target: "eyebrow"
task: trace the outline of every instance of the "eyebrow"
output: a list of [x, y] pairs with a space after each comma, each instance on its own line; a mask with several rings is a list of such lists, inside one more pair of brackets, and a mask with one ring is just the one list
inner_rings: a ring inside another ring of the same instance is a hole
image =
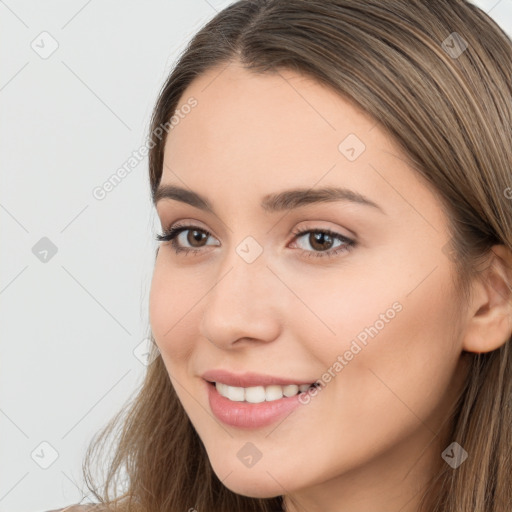
[[[312, 204], [341, 201], [346, 201], [358, 204], [369, 206], [378, 210], [385, 215], [387, 215], [380, 206], [363, 195], [350, 189], [333, 187], [328, 187], [319, 189], [295, 189], [287, 190], [277, 193], [264, 196], [261, 202], [261, 208], [267, 212], [277, 212], [289, 210]], [[209, 201], [204, 197], [193, 191], [185, 189], [175, 185], [160, 185], [153, 195], [153, 201], [155, 205], [160, 201], [164, 199], [171, 199], [185, 203], [216, 215], [215, 211]]]

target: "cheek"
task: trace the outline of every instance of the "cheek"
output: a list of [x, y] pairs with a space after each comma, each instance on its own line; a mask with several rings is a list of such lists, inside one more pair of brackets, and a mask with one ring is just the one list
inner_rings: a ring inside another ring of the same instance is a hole
[[[300, 332], [311, 332], [310, 338], [316, 340], [310, 351], [321, 360], [327, 372], [334, 376], [327, 385], [328, 393], [334, 401], [344, 404], [359, 420], [358, 424], [370, 427], [379, 422], [382, 431], [393, 432], [399, 423], [410, 428], [422, 423], [415, 415], [422, 419], [428, 418], [449, 390], [461, 351], [458, 335], [454, 330], [456, 298], [452, 283], [451, 270], [447, 262], [424, 253], [424, 259], [408, 257], [407, 261], [397, 261], [396, 253], [386, 261], [348, 271], [336, 282], [325, 280], [307, 288], [317, 291], [308, 295], [308, 304], [333, 331], [320, 338], [311, 328]], [[340, 413], [339, 421], [343, 424], [347, 419]], [[326, 382], [330, 376], [324, 374]], [[340, 362], [339, 355], [345, 360]]]
[[[339, 356], [352, 349], [351, 353], [347, 354], [349, 358], [362, 349], [370, 345], [372, 340], [381, 339], [403, 313], [404, 308], [402, 304], [404, 299], [402, 291], [409, 288], [394, 277], [382, 274], [382, 269], [373, 269], [367, 265], [363, 268], [349, 267], [341, 269], [336, 277], [335, 271], [321, 275], [313, 273], [301, 277], [299, 281], [295, 276], [294, 293], [300, 300], [290, 301], [288, 310], [283, 312], [284, 318], [294, 318], [296, 333], [303, 333], [298, 337], [324, 365], [331, 366]], [[285, 276], [289, 282], [293, 282], [291, 276]]]
[[439, 258], [435, 249], [422, 248], [418, 253], [405, 245], [398, 249], [395, 244], [379, 251], [378, 259], [372, 255], [366, 259], [362, 257], [342, 273], [339, 279], [328, 279], [327, 274], [323, 281], [304, 285], [313, 292], [308, 297], [309, 303], [331, 329], [330, 339], [338, 352], [348, 350], [356, 343], [363, 349], [372, 345], [380, 358], [396, 360], [406, 356], [411, 351], [427, 352], [430, 346], [433, 355], [437, 348], [446, 348], [446, 341], [450, 341], [456, 314], [454, 308], [457, 299], [454, 295], [451, 270], [445, 258]]
[[194, 333], [190, 330], [199, 323], [198, 315], [199, 309], [194, 305], [199, 305], [200, 297], [205, 294], [197, 286], [201, 283], [196, 280], [184, 279], [184, 273], [180, 274], [179, 270], [173, 269], [165, 262], [165, 252], [161, 249], [155, 264], [149, 297], [149, 321], [155, 341], [165, 361], [167, 360], [180, 361], [187, 357], [191, 349], [187, 340], [191, 340]]
[[[435, 431], [435, 424], [431, 424], [430, 420], [450, 388], [450, 383], [460, 356], [460, 350], [457, 340], [453, 338], [454, 302], [453, 292], [446, 288], [450, 275], [439, 268], [439, 273], [434, 274], [419, 287], [409, 294], [412, 287], [404, 294], [398, 292], [380, 296], [384, 301], [376, 301], [367, 306], [364, 318], [359, 317], [351, 330], [355, 333], [369, 333], [365, 343], [358, 343], [361, 349], [341, 372], [337, 388], [360, 418], [359, 424], [367, 437], [376, 435], [373, 427], [378, 421], [381, 437], [390, 443], [394, 436], [416, 428], [428, 425]], [[388, 323], [375, 321], [385, 306], [397, 299], [402, 308]], [[353, 311], [356, 318], [356, 306]]]

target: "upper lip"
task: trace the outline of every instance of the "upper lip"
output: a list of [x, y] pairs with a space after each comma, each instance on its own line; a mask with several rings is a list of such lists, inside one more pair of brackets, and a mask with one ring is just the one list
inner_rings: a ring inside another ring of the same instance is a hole
[[306, 384], [311, 385], [314, 381], [303, 381], [293, 378], [285, 378], [264, 374], [259, 374], [252, 372], [248, 372], [239, 374], [233, 373], [227, 370], [219, 369], [205, 371], [201, 376], [204, 379], [211, 382], [218, 382], [235, 387], [249, 387], [260, 386], [279, 385], [283, 386], [293, 384], [299, 385]]

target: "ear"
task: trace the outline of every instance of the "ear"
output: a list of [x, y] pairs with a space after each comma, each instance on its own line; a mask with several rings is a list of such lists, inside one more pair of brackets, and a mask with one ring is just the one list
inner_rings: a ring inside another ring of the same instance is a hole
[[475, 280], [472, 289], [472, 299], [471, 306], [468, 310], [468, 321], [463, 343], [463, 349], [468, 352], [481, 353], [493, 351], [506, 343], [512, 335], [512, 252], [505, 245], [494, 245], [491, 249], [487, 266]]

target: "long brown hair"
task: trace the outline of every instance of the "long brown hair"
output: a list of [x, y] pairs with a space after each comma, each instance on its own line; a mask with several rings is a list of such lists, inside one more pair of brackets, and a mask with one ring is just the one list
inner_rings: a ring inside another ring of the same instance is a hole
[[[512, 251], [512, 201], [506, 192], [512, 185], [512, 41], [488, 15], [467, 0], [241, 0], [222, 10], [193, 37], [174, 67], [160, 93], [151, 122], [149, 165], [151, 190], [154, 195], [162, 175], [165, 137], [153, 135], [171, 129], [169, 122], [190, 83], [208, 69], [237, 60], [253, 72], [270, 73], [289, 68], [330, 86], [365, 111], [398, 143], [414, 169], [429, 182], [441, 200], [452, 230], [451, 250], [462, 305], [467, 299], [470, 280], [478, 274], [478, 264], [494, 244], [502, 244]], [[283, 498], [258, 499], [241, 496], [229, 491], [214, 474], [204, 447], [174, 391], [162, 359], [155, 352], [156, 360], [148, 366], [144, 381], [136, 394], [89, 445], [83, 467], [87, 487], [109, 510], [155, 512], [189, 511], [208, 512], [266, 512], [282, 510]], [[469, 374], [451, 413], [450, 440], [457, 441], [471, 456], [455, 470], [442, 461], [422, 499], [422, 512], [509, 512], [512, 508], [512, 354], [510, 337], [499, 349], [485, 353], [462, 353], [470, 359]], [[104, 450], [112, 435], [113, 456], [102, 467], [108, 468], [99, 488], [95, 483], [90, 470], [93, 456]]]

